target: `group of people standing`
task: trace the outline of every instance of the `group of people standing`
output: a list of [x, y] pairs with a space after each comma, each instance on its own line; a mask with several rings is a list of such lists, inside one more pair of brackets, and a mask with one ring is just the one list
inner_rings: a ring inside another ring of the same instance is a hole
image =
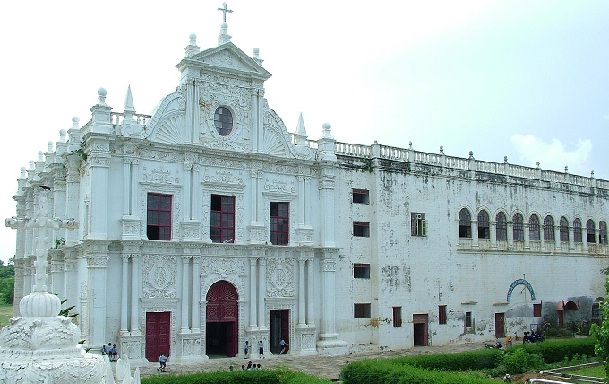
[[[244, 347], [244, 359], [248, 359], [251, 351], [252, 346], [246, 339]], [[284, 338], [281, 338], [281, 339], [279, 344], [281, 349], [279, 354], [283, 354], [287, 353], [288, 347], [288, 345]], [[259, 358], [264, 359], [264, 344], [262, 340], [261, 339], [258, 343], [258, 350]]]
[[109, 360], [110, 362], [114, 362], [118, 360], [118, 353], [116, 344], [113, 344], [109, 342], [107, 345], [104, 344], [101, 351], [103, 356], [104, 355], [108, 355]]

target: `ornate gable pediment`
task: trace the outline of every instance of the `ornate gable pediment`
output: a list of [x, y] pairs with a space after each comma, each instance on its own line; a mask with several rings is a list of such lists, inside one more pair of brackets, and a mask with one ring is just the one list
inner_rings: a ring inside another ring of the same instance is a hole
[[208, 49], [192, 57], [191, 60], [200, 63], [202, 68], [208, 69], [213, 68], [226, 69], [232, 72], [239, 72], [266, 80], [272, 75], [267, 71], [253, 59], [246, 54], [232, 43], [229, 42], [218, 47]]

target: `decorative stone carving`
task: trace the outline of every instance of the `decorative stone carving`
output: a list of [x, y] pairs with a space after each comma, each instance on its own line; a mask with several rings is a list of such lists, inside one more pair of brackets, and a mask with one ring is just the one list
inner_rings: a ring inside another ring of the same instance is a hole
[[184, 338], [186, 339], [182, 339], [182, 356], [200, 356], [201, 354], [201, 339], [199, 338]]
[[142, 177], [144, 182], [159, 184], [180, 184], [180, 179], [179, 174], [177, 171], [173, 174], [162, 166], [153, 169], [149, 169], [144, 165]]
[[295, 293], [294, 280], [294, 267], [292, 259], [282, 258], [269, 258], [267, 261], [267, 296], [275, 298], [284, 297], [294, 297]]
[[149, 298], [176, 298], [176, 281], [177, 269], [175, 261], [173, 257], [165, 255], [143, 255], [142, 270], [142, 277], [144, 297]]

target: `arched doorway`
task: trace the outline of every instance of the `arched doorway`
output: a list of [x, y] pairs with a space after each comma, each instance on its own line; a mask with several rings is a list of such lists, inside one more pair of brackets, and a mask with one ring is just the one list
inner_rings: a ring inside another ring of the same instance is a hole
[[207, 302], [206, 313], [206, 355], [220, 355], [232, 357], [236, 356], [238, 349], [238, 339], [237, 335], [238, 327], [238, 295], [235, 287], [227, 281], [222, 280], [215, 283], [210, 287], [206, 297]]

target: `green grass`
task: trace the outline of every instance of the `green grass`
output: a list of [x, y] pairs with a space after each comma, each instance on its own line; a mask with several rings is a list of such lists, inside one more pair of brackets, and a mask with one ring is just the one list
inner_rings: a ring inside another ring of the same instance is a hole
[[0, 307], [0, 327], [4, 327], [4, 326], [8, 325], [10, 317], [14, 317], [13, 312], [13, 306], [8, 304], [1, 304]]
[[584, 368], [574, 371], [569, 371], [569, 373], [577, 375], [587, 376], [590, 377], [605, 378], [605, 371], [603, 365], [599, 365], [592, 367]]

